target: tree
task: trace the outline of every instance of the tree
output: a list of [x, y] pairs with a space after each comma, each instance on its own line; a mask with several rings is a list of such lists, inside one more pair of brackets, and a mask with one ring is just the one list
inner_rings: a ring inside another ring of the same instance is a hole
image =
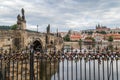
[[82, 42], [81, 38], [79, 41], [79, 44], [83, 43]]
[[93, 31], [89, 31], [88, 34], [91, 35], [93, 34]]
[[104, 31], [99, 32], [102, 34], [106, 34], [106, 32]]
[[120, 32], [118, 32], [119, 33], [120, 35]]
[[18, 28], [17, 24], [15, 24], [11, 26], [12, 31], [13, 30], [16, 30]]
[[97, 32], [95, 33], [106, 34], [106, 32], [104, 31], [95, 31]]
[[84, 39], [92, 40], [92, 42], [95, 42], [95, 39], [92, 37], [87, 37]]
[[113, 37], [111, 36], [109, 36], [108, 40], [109, 42], [113, 42]]
[[96, 39], [92, 38], [92, 41], [95, 42], [95, 40]]
[[96, 33], [99, 33], [99, 31], [96, 31]]
[[65, 41], [70, 41], [70, 38], [68, 34], [63, 38], [64, 40]]
[[80, 49], [81, 51], [82, 45], [82, 40], [80, 38], [79, 43]]
[[113, 45], [110, 43], [113, 42], [113, 37], [111, 36], [108, 37], [108, 42], [110, 42], [108, 46], [109, 49], [113, 51]]
[[2, 25], [4, 26], [0, 26], [0, 29], [5, 30], [9, 30], [10, 28], [10, 26], [8, 26]]

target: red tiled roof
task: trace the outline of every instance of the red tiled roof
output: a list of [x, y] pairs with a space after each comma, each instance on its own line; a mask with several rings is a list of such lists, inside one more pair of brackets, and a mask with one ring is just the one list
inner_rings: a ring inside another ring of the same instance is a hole
[[70, 38], [75, 38], [80, 39], [82, 37], [79, 35], [70, 35]]
[[117, 33], [113, 34], [106, 34], [106, 37], [112, 36], [114, 39], [119, 40], [120, 40], [120, 34], [115, 34]]

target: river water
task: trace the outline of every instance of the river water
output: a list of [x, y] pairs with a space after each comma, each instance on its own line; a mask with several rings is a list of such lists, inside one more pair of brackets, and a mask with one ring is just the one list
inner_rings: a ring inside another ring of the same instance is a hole
[[[59, 69], [51, 78], [51, 80], [108, 80], [109, 77], [109, 80], [117, 80], [117, 76], [118, 78], [118, 80], [120, 79], [120, 67], [119, 69], [120, 65], [120, 61], [119, 61], [116, 63], [115, 59], [112, 64], [111, 61], [104, 61], [100, 63], [99, 64], [97, 60], [93, 61], [89, 61], [87, 62], [84, 60], [72, 61], [68, 61], [66, 60], [59, 63], [59, 65], [58, 69]], [[117, 70], [116, 65], [117, 63], [118, 68]]]
[[[108, 61], [106, 60], [101, 60], [101, 62], [100, 62], [97, 60], [87, 60], [81, 59], [83, 60], [66, 60], [60, 61], [56, 72], [53, 76], [52, 74], [51, 80], [120, 80], [120, 60], [118, 60], [118, 61], [114, 59], [113, 61], [109, 60]], [[107, 44], [103, 44], [101, 45], [84, 45], [83, 44], [82, 49], [89, 48], [89, 46], [93, 47], [90, 49], [97, 48], [97, 46], [99, 46], [101, 48], [107, 47]], [[114, 48], [116, 46], [120, 46], [116, 44], [115, 46], [114, 44]], [[69, 47], [71, 47], [70, 45]], [[68, 48], [68, 45], [67, 46]]]

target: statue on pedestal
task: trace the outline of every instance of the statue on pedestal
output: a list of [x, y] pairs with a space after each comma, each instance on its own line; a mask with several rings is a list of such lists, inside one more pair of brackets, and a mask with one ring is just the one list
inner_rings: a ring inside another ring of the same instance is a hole
[[47, 28], [47, 33], [50, 33], [50, 23]]
[[25, 15], [24, 14], [25, 12], [23, 8], [21, 10], [22, 16], [22, 20], [25, 21]]
[[22, 18], [21, 18], [20, 14], [18, 14], [17, 19], [17, 24], [21, 24], [21, 22]]
[[21, 14], [18, 14], [17, 19], [18, 30], [19, 29], [26, 29], [26, 23], [25, 16], [25, 12], [23, 8], [21, 10], [22, 16], [19, 15]]

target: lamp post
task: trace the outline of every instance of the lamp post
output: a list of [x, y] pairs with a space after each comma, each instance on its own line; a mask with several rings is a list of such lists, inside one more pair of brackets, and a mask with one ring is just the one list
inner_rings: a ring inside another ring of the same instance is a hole
[[37, 26], [37, 33], [38, 31], [38, 24]]

